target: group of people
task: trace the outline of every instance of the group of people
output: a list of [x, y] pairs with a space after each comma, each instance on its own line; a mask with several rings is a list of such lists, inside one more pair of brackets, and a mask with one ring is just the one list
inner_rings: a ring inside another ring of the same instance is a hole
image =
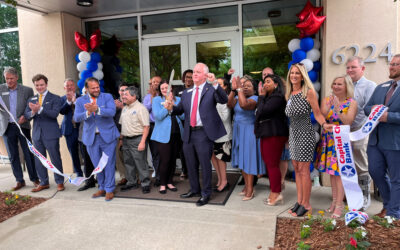
[[[288, 164], [281, 164], [290, 158], [294, 167], [298, 200], [288, 212], [294, 216], [303, 216], [313, 212], [310, 202], [311, 188], [310, 165], [313, 161], [319, 170], [330, 175], [332, 190], [332, 204], [326, 209], [334, 218], [342, 216], [344, 208], [344, 190], [337, 161], [332, 130], [335, 125], [350, 125], [352, 131], [358, 130], [365, 122], [373, 106], [381, 104], [389, 107], [368, 139], [352, 142], [352, 148], [360, 186], [364, 197], [363, 211], [370, 205], [370, 175], [383, 198], [383, 208], [379, 216], [390, 215], [400, 219], [400, 202], [395, 198], [400, 196], [400, 170], [394, 166], [400, 155], [400, 99], [397, 85], [400, 78], [400, 55], [393, 55], [389, 68], [391, 81], [378, 86], [364, 77], [365, 66], [361, 57], [351, 57], [346, 64], [346, 74], [332, 79], [330, 94], [319, 103], [317, 94], [308, 76], [305, 66], [300, 63], [290, 66], [286, 81], [267, 67], [263, 70], [262, 81], [258, 82], [246, 75], [242, 77], [232, 77], [234, 70], [230, 69], [224, 77], [216, 78], [203, 63], [196, 64], [193, 70], [185, 70], [182, 79], [184, 86], [180, 89], [157, 76], [151, 78], [149, 91], [140, 104], [138, 88], [122, 83], [119, 89], [120, 98], [115, 100], [110, 94], [100, 92], [99, 81], [95, 78], [88, 78], [85, 83], [86, 93], [81, 96], [77, 94], [73, 80], [67, 79], [64, 84], [66, 94], [62, 98], [47, 91], [47, 78], [43, 75], [35, 75], [32, 80], [38, 94], [34, 96], [31, 88], [17, 84], [18, 75], [14, 68], [8, 68], [3, 72], [7, 85], [0, 85], [0, 92], [4, 102], [20, 125], [25, 136], [30, 140], [30, 122], [33, 118], [32, 138], [34, 146], [44, 155], [48, 152], [52, 162], [62, 173], [62, 163], [59, 150], [59, 137], [65, 135], [76, 175], [88, 177], [104, 152], [109, 158], [103, 171], [96, 176], [99, 188], [92, 198], [105, 197], [106, 202], [113, 199], [115, 186], [115, 167], [122, 177], [119, 183], [122, 192], [141, 187], [144, 194], [150, 192], [151, 177], [147, 162], [147, 149], [149, 145], [154, 171], [153, 176], [161, 194], [178, 191], [173, 180], [177, 158], [181, 158], [182, 166], [181, 178], [189, 178], [190, 190], [180, 195], [181, 198], [199, 197], [196, 205], [201, 206], [209, 202], [212, 192], [223, 192], [231, 188], [226, 176], [226, 163], [231, 162], [232, 167], [241, 169], [245, 186], [240, 193], [245, 201], [251, 200], [255, 194], [253, 186], [255, 176], [268, 175], [271, 191], [264, 202], [272, 207], [283, 200], [282, 190]], [[35, 185], [33, 193], [49, 188], [47, 170], [30, 154], [23, 136], [7, 113], [1, 110], [0, 132], [6, 142], [17, 183], [15, 191], [25, 186], [18, 154], [18, 139], [22, 146], [30, 179]], [[317, 141], [311, 118], [312, 113], [321, 128], [321, 141]], [[95, 180], [91, 176], [79, 190], [85, 190], [95, 186]], [[64, 190], [63, 176], [55, 175], [58, 191]], [[212, 166], [216, 171], [218, 179], [216, 186], [212, 186]], [[57, 121], [59, 112], [65, 116], [60, 130]], [[84, 172], [80, 168], [79, 149], [84, 159]], [[198, 178], [201, 164], [201, 184]]]

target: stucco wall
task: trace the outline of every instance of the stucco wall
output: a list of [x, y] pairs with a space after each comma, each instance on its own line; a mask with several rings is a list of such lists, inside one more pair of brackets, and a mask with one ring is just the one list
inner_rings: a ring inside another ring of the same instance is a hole
[[[49, 80], [48, 85], [48, 90], [61, 96], [64, 95], [63, 83], [66, 77], [70, 77], [74, 79], [78, 79], [74, 56], [78, 52], [74, 40], [74, 31], [81, 31], [81, 19], [65, 13], [54, 13], [47, 15], [42, 15], [22, 10], [18, 10], [18, 19], [22, 76], [22, 84], [33, 87], [31, 79], [36, 73], [41, 73], [47, 76]], [[60, 139], [60, 149], [65, 173], [72, 173], [72, 163], [65, 141], [64, 137]], [[63, 116], [59, 115], [58, 120], [60, 125], [62, 120]]]
[[365, 47], [371, 43], [376, 44], [376, 51], [375, 56], [378, 60], [374, 63], [366, 63], [366, 69], [365, 73], [366, 77], [378, 83], [382, 83], [388, 79], [388, 63], [386, 59], [378, 56], [389, 41], [392, 45], [392, 53], [399, 53], [398, 49], [400, 45], [398, 39], [400, 19], [398, 15], [399, 7], [398, 1], [388, 0], [333, 0], [323, 0], [324, 14], [327, 18], [322, 31], [323, 56], [322, 61], [322, 74], [323, 90], [322, 95], [325, 96], [330, 90], [330, 84], [335, 76], [341, 75], [345, 73], [345, 63], [338, 65], [334, 64], [331, 58], [334, 51], [342, 46], [346, 46], [346, 48], [340, 51], [347, 59], [354, 54], [353, 50], [345, 50], [350, 45], [357, 44], [360, 48], [359, 56], [365, 58], [370, 54], [371, 50]]

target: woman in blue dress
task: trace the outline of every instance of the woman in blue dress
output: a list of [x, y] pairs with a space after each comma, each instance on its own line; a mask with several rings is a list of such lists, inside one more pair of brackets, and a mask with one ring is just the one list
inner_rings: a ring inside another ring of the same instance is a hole
[[231, 163], [233, 167], [241, 169], [243, 177], [245, 182], [245, 186], [240, 195], [244, 195], [243, 201], [251, 200], [254, 196], [253, 183], [254, 175], [265, 174], [266, 170], [262, 162], [259, 144], [259, 140], [257, 140], [254, 133], [255, 111], [258, 99], [255, 92], [258, 84], [249, 79], [236, 77], [232, 79], [232, 90], [229, 95], [228, 102], [228, 107], [233, 108], [235, 113], [233, 125], [232, 159]]

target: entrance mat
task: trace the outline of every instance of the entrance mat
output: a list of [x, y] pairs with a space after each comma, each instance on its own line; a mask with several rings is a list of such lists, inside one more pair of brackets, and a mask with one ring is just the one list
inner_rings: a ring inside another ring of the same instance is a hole
[[[185, 202], [194, 203], [200, 198], [198, 197], [187, 198], [185, 199], [180, 198], [180, 194], [188, 192], [190, 188], [189, 179], [180, 180], [179, 176], [174, 176], [174, 183], [178, 190], [177, 192], [173, 192], [168, 189], [166, 194], [159, 194], [159, 187], [155, 187], [151, 183], [151, 193], [143, 194], [141, 188], [136, 189], [123, 192], [120, 191], [120, 187], [115, 188], [115, 197], [122, 198], [146, 199], [153, 200], [163, 200], [168, 201]], [[211, 198], [208, 204], [219, 205], [225, 205], [235, 187], [238, 180], [241, 175], [240, 173], [227, 173], [227, 179], [230, 185], [230, 188], [222, 193], [212, 192]], [[212, 174], [212, 187], [215, 187], [217, 179], [217, 175], [214, 171]], [[201, 177], [200, 182], [201, 184]]]

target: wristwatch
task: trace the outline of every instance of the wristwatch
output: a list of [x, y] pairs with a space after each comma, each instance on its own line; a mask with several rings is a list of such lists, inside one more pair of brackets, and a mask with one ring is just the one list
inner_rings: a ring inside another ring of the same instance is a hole
[[243, 90], [240, 88], [235, 89], [239, 92]]

